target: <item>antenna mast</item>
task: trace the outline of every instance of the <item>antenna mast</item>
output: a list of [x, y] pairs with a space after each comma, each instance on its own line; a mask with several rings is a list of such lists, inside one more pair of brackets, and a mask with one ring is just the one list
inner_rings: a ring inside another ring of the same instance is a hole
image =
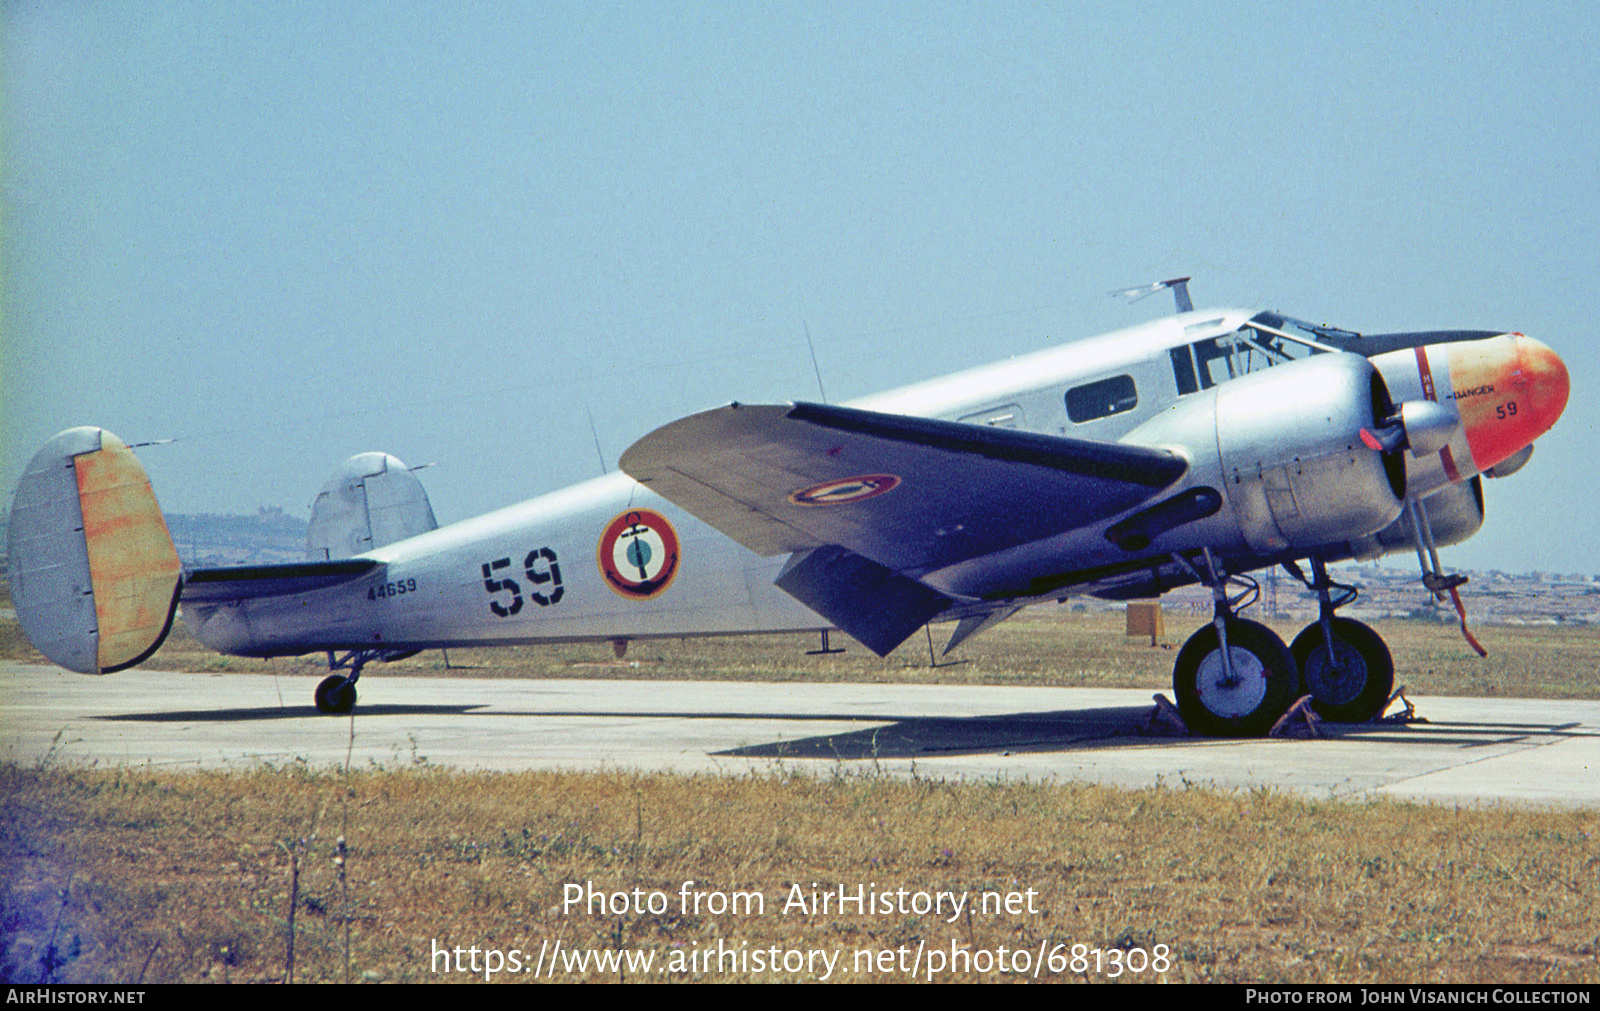
[[1190, 277], [1182, 277], [1117, 291], [1110, 293], [1115, 297], [1121, 297], [1133, 302], [1164, 289], [1171, 289], [1175, 299], [1177, 313], [1181, 313], [1193, 311], [1193, 306], [1187, 287]]

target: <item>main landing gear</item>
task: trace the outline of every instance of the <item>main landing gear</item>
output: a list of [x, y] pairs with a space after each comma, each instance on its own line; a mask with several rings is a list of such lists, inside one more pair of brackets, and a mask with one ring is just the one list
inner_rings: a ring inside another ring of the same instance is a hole
[[1174, 668], [1174, 688], [1180, 713], [1190, 729], [1211, 736], [1253, 736], [1265, 734], [1296, 699], [1300, 676], [1293, 657], [1281, 639], [1267, 626], [1234, 616], [1235, 608], [1253, 603], [1260, 590], [1252, 580], [1240, 579], [1246, 588], [1234, 597], [1227, 596], [1229, 578], [1222, 575], [1208, 549], [1204, 554], [1207, 571], [1203, 574], [1178, 555], [1172, 556], [1214, 592], [1214, 620], [1196, 632], [1180, 650]]
[[[1247, 577], [1227, 577], [1208, 550], [1202, 552], [1206, 570], [1197, 569], [1179, 554], [1172, 557], [1214, 593], [1214, 620], [1191, 636], [1179, 652], [1174, 669], [1174, 688], [1180, 712], [1190, 729], [1210, 736], [1257, 736], [1266, 734], [1298, 697], [1311, 695], [1313, 708], [1322, 718], [1339, 722], [1362, 722], [1379, 716], [1393, 688], [1393, 661], [1385, 644], [1375, 631], [1360, 622], [1334, 617], [1334, 611], [1356, 599], [1355, 588], [1331, 582], [1320, 559], [1312, 558], [1313, 578], [1308, 579], [1292, 562], [1285, 566], [1319, 595], [1320, 619], [1302, 631], [1289, 647], [1266, 625], [1237, 617], [1235, 612], [1255, 602], [1260, 588]], [[1233, 597], [1227, 593], [1230, 583], [1245, 587]]]
[[[1319, 619], [1296, 636], [1291, 648], [1301, 672], [1304, 692], [1312, 696], [1312, 707], [1322, 718], [1337, 722], [1363, 722], [1379, 717], [1393, 689], [1394, 664], [1388, 647], [1374, 629], [1357, 621], [1335, 617], [1335, 611], [1356, 599], [1356, 588], [1332, 582], [1321, 559], [1311, 558], [1313, 574], [1309, 580], [1292, 561], [1284, 566], [1319, 596]], [[1331, 590], [1341, 591], [1335, 600]]]

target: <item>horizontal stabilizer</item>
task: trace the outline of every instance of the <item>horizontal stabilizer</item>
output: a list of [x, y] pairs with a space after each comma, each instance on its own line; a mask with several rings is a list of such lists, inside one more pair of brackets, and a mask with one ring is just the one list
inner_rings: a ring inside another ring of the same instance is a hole
[[330, 561], [214, 568], [194, 570], [187, 575], [182, 592], [184, 603], [213, 603], [310, 592], [356, 579], [379, 567], [380, 563], [371, 559], [342, 559]]
[[797, 555], [789, 562], [774, 583], [879, 655], [885, 657], [931, 618], [948, 608], [954, 601], [926, 585], [839, 547], [828, 546]]
[[107, 673], [143, 662], [157, 649], [169, 631], [181, 583], [181, 565], [145, 471], [130, 449], [112, 433], [93, 426], [63, 431], [41, 448], [27, 466], [15, 492], [9, 534], [10, 588], [18, 620], [29, 640], [53, 663], [81, 673]]
[[1138, 505], [1185, 474], [1188, 465], [1179, 455], [1163, 450], [806, 403], [788, 405], [727, 407], [690, 416], [648, 434], [622, 454], [622, 470], [760, 555], [770, 555], [836, 544], [889, 568], [915, 575], [1078, 528]]

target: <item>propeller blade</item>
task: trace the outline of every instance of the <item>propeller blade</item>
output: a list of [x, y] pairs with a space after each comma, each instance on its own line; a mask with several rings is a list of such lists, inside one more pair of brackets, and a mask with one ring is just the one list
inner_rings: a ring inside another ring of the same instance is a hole
[[1361, 441], [1370, 449], [1380, 452], [1392, 452], [1404, 443], [1407, 432], [1402, 424], [1389, 424], [1375, 430], [1363, 427], [1360, 431]]

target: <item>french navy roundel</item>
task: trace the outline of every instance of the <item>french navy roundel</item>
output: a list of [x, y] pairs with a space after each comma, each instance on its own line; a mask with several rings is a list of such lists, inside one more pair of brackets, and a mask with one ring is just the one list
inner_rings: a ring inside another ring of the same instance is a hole
[[886, 493], [900, 484], [900, 478], [890, 474], [870, 474], [826, 482], [792, 492], [789, 497], [790, 501], [798, 505], [807, 506], [837, 505], [861, 501]]
[[665, 591], [677, 573], [680, 558], [678, 537], [670, 523], [659, 513], [646, 509], [634, 509], [618, 515], [606, 528], [598, 544], [597, 561], [608, 586], [624, 597], [639, 600], [650, 599]]

